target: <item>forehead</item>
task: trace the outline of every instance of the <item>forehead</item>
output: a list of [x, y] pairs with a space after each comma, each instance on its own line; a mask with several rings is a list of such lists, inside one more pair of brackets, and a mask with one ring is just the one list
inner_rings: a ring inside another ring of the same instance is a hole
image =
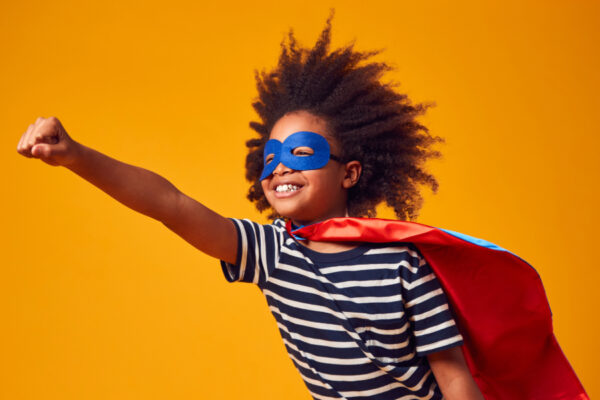
[[301, 131], [309, 131], [317, 133], [325, 137], [331, 145], [333, 141], [327, 130], [327, 124], [323, 119], [316, 116], [305, 111], [298, 111], [293, 113], [287, 114], [280, 118], [273, 127], [270, 135], [270, 139], [276, 139], [282, 142], [293, 133]]

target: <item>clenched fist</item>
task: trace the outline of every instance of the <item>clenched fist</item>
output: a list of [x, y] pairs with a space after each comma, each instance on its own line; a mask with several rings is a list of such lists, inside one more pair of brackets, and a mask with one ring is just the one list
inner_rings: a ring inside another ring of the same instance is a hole
[[22, 136], [17, 147], [17, 152], [22, 155], [27, 157], [40, 159], [46, 163], [53, 166], [63, 166], [68, 165], [74, 161], [77, 155], [78, 143], [72, 140], [67, 133], [58, 119], [54, 117], [45, 118], [39, 117], [34, 124], [30, 125], [27, 130]]

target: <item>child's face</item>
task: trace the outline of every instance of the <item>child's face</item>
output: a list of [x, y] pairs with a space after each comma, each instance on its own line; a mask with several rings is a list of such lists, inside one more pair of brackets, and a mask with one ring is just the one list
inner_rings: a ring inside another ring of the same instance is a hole
[[[329, 218], [347, 216], [347, 189], [353, 185], [348, 168], [351, 163], [351, 169], [355, 169], [357, 162], [355, 161], [345, 164], [330, 159], [325, 166], [319, 169], [307, 170], [294, 170], [281, 163], [277, 165], [273, 173], [261, 181], [263, 190], [268, 201], [278, 214], [291, 219], [296, 223], [303, 225]], [[329, 144], [331, 154], [339, 156], [341, 152], [338, 143], [328, 132], [328, 128], [324, 120], [305, 111], [296, 111], [282, 117], [274, 126], [270, 135], [270, 139], [276, 139], [283, 143], [287, 137], [296, 132], [305, 131], [315, 132], [326, 138]], [[301, 147], [294, 150], [301, 154], [310, 154], [313, 150]]]

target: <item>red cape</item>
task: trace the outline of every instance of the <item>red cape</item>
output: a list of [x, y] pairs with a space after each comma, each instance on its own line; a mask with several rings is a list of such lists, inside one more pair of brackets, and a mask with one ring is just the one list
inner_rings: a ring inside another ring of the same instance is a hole
[[[320, 223], [309, 225], [293, 231], [293, 235], [316, 241], [410, 242], [416, 245], [435, 272], [448, 297], [464, 340], [463, 352], [471, 372], [486, 399], [516, 400], [521, 399], [590, 400], [559, 346], [553, 333], [551, 313], [539, 275], [529, 264], [515, 255], [488, 242], [457, 233], [412, 222], [367, 218], [334, 218]], [[289, 221], [288, 232], [292, 233]]]

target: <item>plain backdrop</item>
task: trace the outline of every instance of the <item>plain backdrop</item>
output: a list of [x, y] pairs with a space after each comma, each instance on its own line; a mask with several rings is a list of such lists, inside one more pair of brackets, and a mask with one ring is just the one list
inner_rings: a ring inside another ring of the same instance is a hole
[[[47, 1], [3, 2], [0, 6], [0, 95], [2, 194], [0, 309], [0, 399], [310, 399], [286, 352], [260, 290], [248, 284], [227, 284], [216, 261], [200, 253], [156, 221], [132, 211], [65, 169], [20, 156], [15, 149], [21, 135], [38, 116], [58, 116], [74, 139], [120, 160], [158, 172], [184, 192], [226, 216], [266, 221], [245, 198], [248, 185], [244, 178], [245, 141], [253, 135], [247, 124], [256, 117], [250, 105], [255, 95], [254, 71], [275, 66], [285, 33], [293, 27], [301, 43], [312, 47], [334, 6], [333, 43], [335, 47], [355, 41], [357, 50], [386, 49], [374, 60], [390, 62], [396, 69], [386, 76], [414, 101], [437, 103], [421, 121], [447, 142], [439, 147], [445, 157], [429, 164], [441, 185], [437, 195], [425, 191], [426, 203], [417, 221], [483, 238], [515, 252], [534, 266], [542, 277], [554, 316], [555, 331], [562, 348], [592, 398], [600, 396], [600, 383], [597, 379], [599, 285], [598, 240], [598, 178], [600, 2], [592, 1], [334, 1], [197, 2], [193, 1]], [[393, 217], [384, 207], [380, 216]]]

